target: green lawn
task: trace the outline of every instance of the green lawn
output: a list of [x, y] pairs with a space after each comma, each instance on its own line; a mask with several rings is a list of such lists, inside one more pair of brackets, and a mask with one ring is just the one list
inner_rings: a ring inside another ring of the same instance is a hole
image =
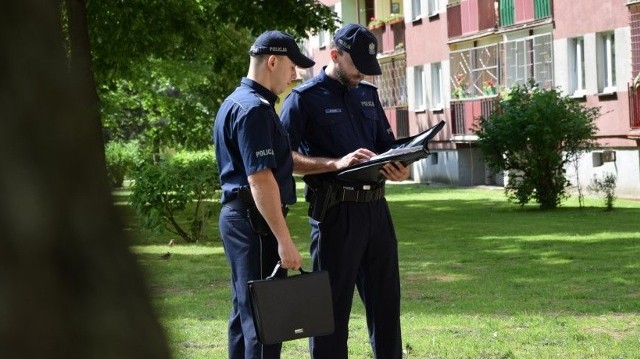
[[[409, 358], [640, 358], [640, 202], [618, 199], [613, 212], [605, 212], [603, 199], [586, 199], [586, 208], [578, 208], [577, 199], [570, 200], [556, 211], [540, 212], [535, 205], [521, 207], [507, 202], [502, 191], [493, 189], [454, 189], [421, 185], [388, 185], [388, 197], [399, 240], [402, 289], [402, 319], [403, 341]], [[229, 272], [217, 231], [216, 218], [209, 225], [210, 240], [204, 244], [167, 246], [171, 234], [154, 235], [137, 229], [132, 218], [127, 216], [136, 252], [147, 275], [155, 306], [166, 330], [175, 358], [226, 358], [226, 322], [230, 307]], [[362, 306], [356, 296], [351, 322], [350, 358], [371, 358]], [[305, 258], [305, 266], [310, 268], [306, 206], [301, 203], [294, 206], [288, 218], [294, 238]], [[308, 358], [306, 339], [284, 343], [283, 358]], [[158, 259], [165, 252], [173, 253], [169, 260]]]

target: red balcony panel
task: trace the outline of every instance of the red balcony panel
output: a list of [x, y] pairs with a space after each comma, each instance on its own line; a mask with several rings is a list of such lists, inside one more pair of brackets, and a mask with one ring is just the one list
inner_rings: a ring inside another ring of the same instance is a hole
[[478, 4], [479, 22], [479, 26], [478, 30], [482, 30], [491, 29], [496, 26], [496, 12], [495, 5], [493, 0], [479, 0]]
[[461, 15], [461, 7], [459, 3], [458, 4], [447, 6], [447, 17], [448, 37], [451, 38], [457, 37], [462, 34]]
[[534, 20], [534, 0], [515, 0], [515, 19], [516, 23], [520, 23], [532, 21]]
[[640, 129], [640, 94], [634, 83], [630, 84], [628, 89], [629, 105], [630, 125], [631, 129]]
[[473, 127], [479, 122], [479, 118], [483, 116], [488, 117], [497, 105], [497, 96], [492, 98], [485, 98], [470, 100], [452, 100], [450, 104], [451, 111], [452, 131], [454, 135], [469, 135], [473, 134]]
[[461, 30], [462, 34], [472, 34], [482, 30], [491, 29], [495, 27], [496, 22], [495, 5], [493, 0], [461, 0], [460, 5], [460, 12]]
[[461, 8], [461, 12], [462, 34], [468, 34], [477, 32], [479, 28], [478, 24], [479, 22], [478, 15], [479, 17], [478, 8], [478, 0], [461, 0], [460, 4]]
[[407, 137], [410, 135], [409, 130], [409, 122], [408, 109], [405, 107], [395, 107], [393, 108], [385, 108], [384, 110], [394, 134], [397, 139]]

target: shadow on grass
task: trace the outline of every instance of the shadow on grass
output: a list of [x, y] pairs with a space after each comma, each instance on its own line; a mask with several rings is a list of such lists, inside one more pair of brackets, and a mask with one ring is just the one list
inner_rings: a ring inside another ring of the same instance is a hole
[[[502, 315], [529, 314], [560, 315], [564, 313], [591, 315], [618, 313], [638, 313], [640, 306], [640, 234], [638, 223], [640, 208], [616, 208], [611, 212], [605, 212], [602, 207], [575, 208], [567, 206], [551, 211], [539, 211], [534, 205], [522, 207], [506, 202], [501, 191], [435, 189], [422, 186], [389, 186], [389, 202], [399, 242], [403, 315], [492, 314]], [[169, 247], [165, 244], [173, 237], [169, 234], [155, 235], [139, 230], [127, 206], [121, 206], [127, 227], [134, 236], [134, 245], [144, 248], [138, 252], [140, 263], [149, 277], [154, 299], [166, 320], [182, 318], [206, 318], [225, 321], [230, 307], [229, 270], [220, 242], [216, 218], [212, 218], [207, 227], [209, 238], [205, 244]], [[293, 237], [308, 267], [309, 227], [306, 214], [308, 206], [301, 200], [292, 207], [287, 219]], [[169, 260], [158, 259], [166, 251], [173, 252]]]
[[637, 224], [640, 217], [640, 208], [618, 208], [611, 212], [604, 212], [602, 208], [561, 208], [551, 211], [540, 211], [533, 207], [520, 208], [503, 200], [481, 199], [451, 199], [447, 200], [401, 200], [390, 203], [399, 242], [404, 311], [438, 314], [467, 314], [559, 313], [598, 314], [622, 312], [637, 313], [640, 307], [640, 235]]

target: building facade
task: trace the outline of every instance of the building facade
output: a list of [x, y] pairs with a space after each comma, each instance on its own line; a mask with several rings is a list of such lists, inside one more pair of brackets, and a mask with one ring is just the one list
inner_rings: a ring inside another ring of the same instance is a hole
[[[597, 121], [597, 149], [583, 156], [567, 170], [573, 184], [586, 188], [594, 176], [601, 177], [611, 172], [617, 176], [617, 195], [625, 197], [640, 197], [640, 75], [640, 1], [614, 0], [583, 0], [579, 1], [553, 0], [323, 0], [324, 4], [333, 8], [345, 23], [354, 22], [368, 26], [379, 40], [379, 61], [384, 73], [370, 80], [378, 85], [381, 100], [397, 138], [415, 134], [443, 120], [448, 124], [431, 143], [432, 156], [413, 165], [412, 176], [417, 182], [437, 182], [460, 186], [485, 185], [504, 185], [504, 175], [493, 173], [485, 166], [472, 129], [478, 118], [491, 112], [502, 92], [514, 85], [532, 80], [547, 88], [554, 87], [588, 106], [600, 106], [601, 116]], [[318, 73], [328, 60], [328, 48], [332, 34], [321, 32], [308, 40], [308, 51], [317, 62], [312, 74]]]

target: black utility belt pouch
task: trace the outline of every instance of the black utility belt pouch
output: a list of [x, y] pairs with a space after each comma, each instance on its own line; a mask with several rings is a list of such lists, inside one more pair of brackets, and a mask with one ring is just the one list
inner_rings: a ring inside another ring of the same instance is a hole
[[247, 210], [247, 216], [252, 229], [256, 234], [265, 236], [271, 234], [271, 230], [269, 226], [264, 218], [256, 206], [249, 206]]
[[[271, 234], [272, 232], [268, 224], [256, 206], [250, 206], [247, 210], [247, 216], [252, 229], [255, 233], [259, 235], [264, 236]], [[288, 212], [288, 207], [284, 206], [282, 208], [283, 216], [286, 217]]]
[[282, 278], [273, 278], [280, 268], [280, 264], [277, 264], [272, 275], [263, 280], [253, 280], [248, 282], [253, 319], [258, 339], [263, 344], [273, 344], [306, 337], [327, 335], [333, 333], [334, 327], [332, 299], [328, 271], [305, 272], [301, 267], [299, 275]]
[[326, 183], [318, 188], [314, 189], [308, 188], [312, 194], [309, 199], [310, 204], [308, 212], [308, 216], [319, 222], [322, 222], [326, 213], [327, 209], [332, 205], [331, 200], [332, 202], [333, 186], [330, 184]]

